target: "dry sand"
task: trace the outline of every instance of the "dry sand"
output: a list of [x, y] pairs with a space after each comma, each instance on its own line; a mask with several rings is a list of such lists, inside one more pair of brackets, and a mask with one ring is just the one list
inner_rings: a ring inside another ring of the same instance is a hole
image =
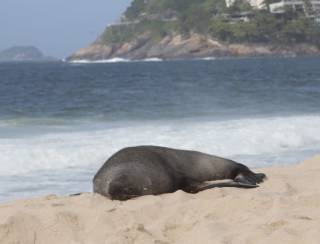
[[320, 155], [299, 165], [283, 167], [276, 167], [260, 170], [266, 173], [270, 178], [257, 189], [238, 189], [234, 188], [212, 189], [193, 195], [179, 191], [173, 194], [167, 194], [159, 196], [147, 196], [125, 202], [112, 201], [98, 195], [88, 193], [75, 197], [65, 197], [49, 196], [41, 198], [14, 202], [0, 205], [0, 244], [7, 244], [68, 244], [133, 243], [164, 244], [173, 243], [194, 244], [210, 243], [239, 244], [244, 243], [289, 244], [293, 243], [302, 244], [320, 244]]

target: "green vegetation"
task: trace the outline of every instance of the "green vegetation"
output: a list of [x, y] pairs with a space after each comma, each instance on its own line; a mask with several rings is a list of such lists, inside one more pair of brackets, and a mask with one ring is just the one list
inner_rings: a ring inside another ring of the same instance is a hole
[[[158, 40], [171, 33], [178, 33], [186, 36], [193, 32], [213, 37], [225, 42], [234, 43], [274, 43], [287, 45], [297, 43], [306, 43], [315, 44], [320, 47], [320, 28], [312, 19], [308, 18], [302, 13], [294, 12], [289, 10], [285, 15], [277, 16], [273, 15], [267, 10], [253, 10], [246, 0], [236, 0], [235, 4], [229, 8], [226, 7], [225, 0], [133, 0], [130, 7], [126, 11], [124, 17], [123, 24], [109, 27], [102, 36], [102, 40], [107, 43], [120, 43], [131, 40], [143, 33], [150, 33], [154, 41]], [[241, 21], [232, 17], [250, 12], [249, 21]], [[276, 0], [266, 0], [267, 4]]]
[[121, 43], [132, 40], [136, 37], [140, 35], [145, 33], [149, 33], [153, 40], [154, 41], [158, 41], [165, 36], [171, 33], [179, 31], [178, 30], [177, 22], [166, 22], [159, 20], [142, 20], [141, 22], [133, 24], [129, 24], [117, 25], [111, 26], [106, 29], [102, 36], [102, 41], [105, 43]]
[[320, 46], [320, 28], [315, 24], [313, 20], [309, 19], [302, 15], [296, 16], [296, 18], [290, 18], [286, 17], [278, 18], [267, 12], [256, 12], [254, 17], [248, 22], [229, 23], [225, 19], [221, 18], [214, 21], [211, 24], [208, 31], [211, 35], [221, 40], [228, 42], [235, 42], [239, 43], [243, 42], [256, 43], [274, 43], [288, 45], [288, 44], [303, 43], [311, 43]]
[[39, 49], [36, 48], [31, 46], [15, 46], [0, 52], [0, 61], [14, 61], [33, 60], [44, 60], [45, 58]]

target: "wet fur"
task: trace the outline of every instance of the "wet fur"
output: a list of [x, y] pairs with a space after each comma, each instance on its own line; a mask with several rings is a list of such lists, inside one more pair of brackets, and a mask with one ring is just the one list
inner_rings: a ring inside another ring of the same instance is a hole
[[[253, 172], [246, 166], [227, 159], [194, 151], [180, 150], [162, 147], [150, 146], [141, 146], [137, 147], [131, 147], [123, 149], [111, 156], [96, 174], [93, 181], [94, 187], [94, 192], [98, 193], [112, 199], [121, 200], [125, 200], [144, 195], [155, 195], [173, 192], [181, 189], [190, 193], [194, 193], [215, 187], [235, 187], [250, 188], [257, 187], [259, 183], [263, 182], [266, 176], [261, 173], [257, 174]], [[221, 180], [230, 179], [230, 182], [208, 184], [207, 181]]]

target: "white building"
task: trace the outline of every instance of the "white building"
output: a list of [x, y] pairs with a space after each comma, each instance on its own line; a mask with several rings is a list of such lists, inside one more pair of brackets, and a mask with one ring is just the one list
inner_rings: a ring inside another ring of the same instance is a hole
[[[305, 13], [307, 16], [318, 17], [320, 16], [320, 0], [280, 0], [279, 2], [273, 3], [269, 5], [270, 11], [272, 13], [277, 14], [281, 14], [287, 11], [286, 10], [286, 9], [290, 8], [296, 11], [300, 11]], [[256, 9], [261, 9], [266, 8], [266, 5], [264, 4], [264, 0], [247, 0], [252, 7]], [[226, 1], [226, 5], [227, 7], [231, 7], [237, 0], [224, 0]]]
[[[265, 7], [264, 0], [247, 0], [252, 7], [256, 9], [261, 9]], [[226, 5], [228, 8], [232, 6], [237, 0], [225, 0], [226, 4]]]
[[296, 11], [300, 11], [305, 13], [307, 15], [319, 15], [320, 13], [320, 0], [281, 0], [280, 2], [274, 3], [269, 5], [271, 13], [280, 14], [285, 12], [287, 8], [291, 8]]

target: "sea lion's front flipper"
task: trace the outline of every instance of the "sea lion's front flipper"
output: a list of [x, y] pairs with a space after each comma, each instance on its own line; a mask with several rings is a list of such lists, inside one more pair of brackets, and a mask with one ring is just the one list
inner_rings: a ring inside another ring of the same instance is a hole
[[248, 183], [243, 182], [227, 181], [223, 181], [225, 182], [208, 183], [202, 182], [204, 183], [194, 183], [188, 187], [187, 187], [184, 189], [183, 190], [189, 193], [197, 193], [204, 190], [215, 188], [231, 187], [244, 188], [254, 188], [259, 187], [259, 185]]
[[248, 183], [239, 182], [231, 181], [227, 181], [225, 182], [211, 183], [198, 189], [198, 191], [201, 191], [213, 188], [233, 187], [242, 188], [254, 188], [259, 187], [259, 185], [255, 185]]

